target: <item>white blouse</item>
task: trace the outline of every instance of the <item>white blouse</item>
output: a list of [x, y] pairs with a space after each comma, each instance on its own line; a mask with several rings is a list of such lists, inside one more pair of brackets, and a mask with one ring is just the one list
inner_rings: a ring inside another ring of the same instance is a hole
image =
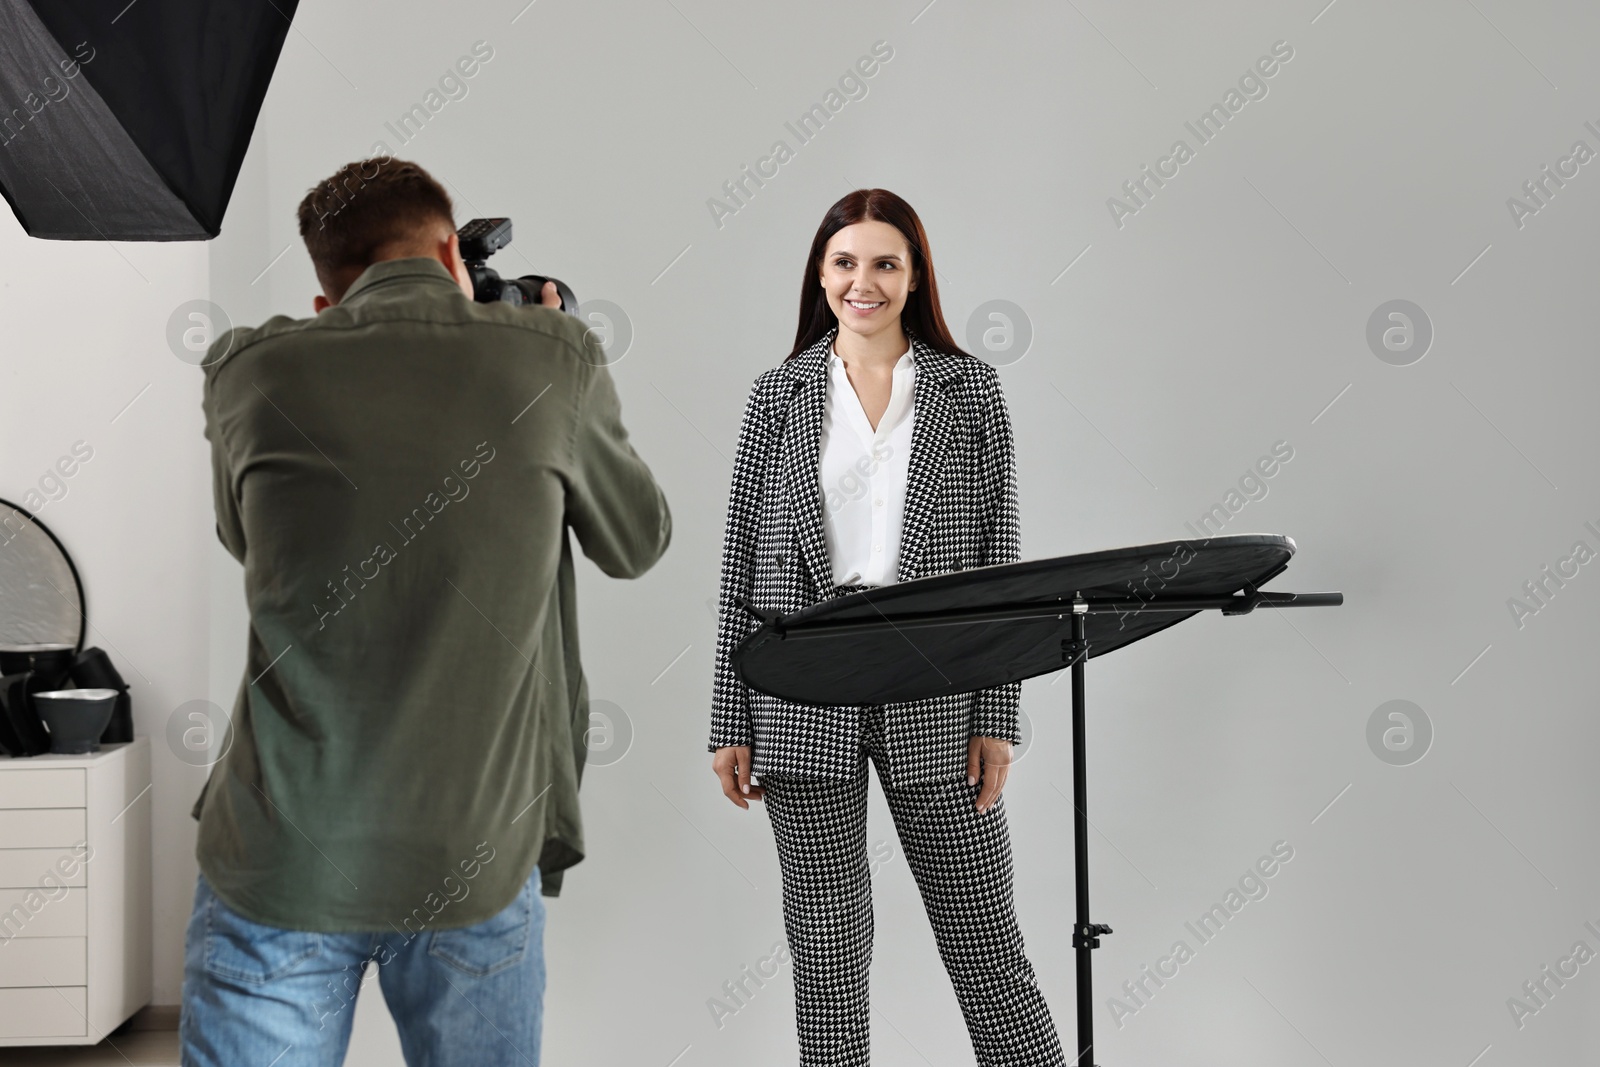
[[824, 411], [821, 429], [819, 474], [826, 543], [834, 584], [880, 586], [896, 583], [914, 419], [914, 358], [909, 348], [893, 368], [890, 400], [874, 432], [837, 351], [830, 351]]

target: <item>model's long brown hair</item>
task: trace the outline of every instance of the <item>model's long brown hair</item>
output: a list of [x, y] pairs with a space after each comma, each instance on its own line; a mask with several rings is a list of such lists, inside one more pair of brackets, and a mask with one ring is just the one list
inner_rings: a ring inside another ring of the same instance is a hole
[[907, 202], [887, 189], [857, 189], [830, 206], [816, 233], [806, 262], [794, 348], [787, 358], [792, 358], [822, 339], [837, 323], [817, 274], [829, 240], [842, 228], [870, 219], [894, 225], [908, 243], [917, 288], [909, 292], [900, 322], [906, 333], [940, 352], [969, 355], [956, 344], [942, 315], [934, 267], [929, 252], [928, 239], [920, 218]]

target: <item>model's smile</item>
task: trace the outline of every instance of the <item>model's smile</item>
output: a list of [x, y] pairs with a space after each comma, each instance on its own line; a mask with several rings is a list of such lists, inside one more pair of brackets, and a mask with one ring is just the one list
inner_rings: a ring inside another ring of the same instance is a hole
[[865, 315], [870, 314], [879, 308], [885, 305], [887, 301], [861, 301], [850, 299], [846, 299], [845, 303], [859, 313]]

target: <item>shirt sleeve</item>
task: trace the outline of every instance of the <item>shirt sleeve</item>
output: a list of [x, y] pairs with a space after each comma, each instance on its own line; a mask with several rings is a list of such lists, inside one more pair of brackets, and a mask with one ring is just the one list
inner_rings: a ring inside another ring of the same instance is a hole
[[644, 461], [633, 449], [621, 419], [620, 402], [598, 346], [588, 355], [592, 370], [580, 384], [566, 492], [567, 519], [585, 555], [610, 577], [631, 578], [641, 575], [661, 558], [671, 539], [671, 515], [664, 495]]
[[737, 677], [732, 665], [732, 654], [755, 623], [743, 603], [752, 594], [754, 556], [767, 454], [770, 448], [764, 415], [758, 399], [759, 383], [752, 390], [742, 420], [729, 497], [718, 602], [718, 635], [715, 659], [711, 727], [708, 750], [753, 744], [748, 687]]
[[[977, 468], [980, 475], [980, 504], [983, 516], [980, 566], [1014, 563], [1020, 561], [1020, 537], [1014, 445], [1007, 405], [997, 374], [985, 365], [984, 387], [980, 396], [980, 428], [981, 452]], [[970, 730], [971, 735], [1010, 739], [1014, 744], [1020, 741], [1018, 726], [1021, 682], [1012, 682], [977, 692]]]
[[210, 444], [215, 524], [218, 539], [234, 558], [243, 563], [247, 548], [240, 510], [238, 492], [233, 469], [233, 460], [230, 455], [217, 412], [216, 378], [208, 375], [204, 386], [202, 403], [205, 419], [205, 435]]

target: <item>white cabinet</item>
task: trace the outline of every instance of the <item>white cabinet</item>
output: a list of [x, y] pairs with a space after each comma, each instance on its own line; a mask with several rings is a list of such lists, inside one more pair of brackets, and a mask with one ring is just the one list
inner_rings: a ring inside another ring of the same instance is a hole
[[48, 754], [29, 758], [0, 758], [0, 1046], [94, 1044], [148, 1002], [151, 990], [151, 817], [149, 740], [141, 737], [130, 743], [103, 746], [99, 752], [78, 756]]

